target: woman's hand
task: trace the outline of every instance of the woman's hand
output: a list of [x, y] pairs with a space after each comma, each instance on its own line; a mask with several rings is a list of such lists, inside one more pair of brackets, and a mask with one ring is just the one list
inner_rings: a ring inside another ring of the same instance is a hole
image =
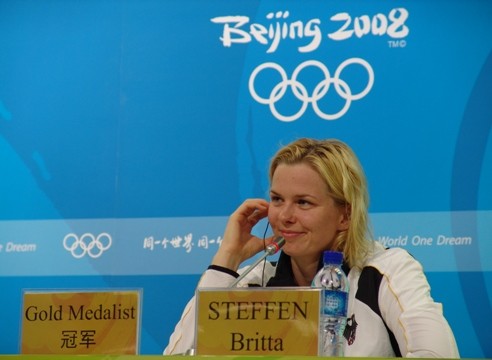
[[230, 216], [226, 227], [221, 245], [213, 259], [212, 264], [224, 267], [236, 271], [242, 262], [254, 256], [264, 248], [263, 240], [251, 234], [253, 227], [262, 219], [267, 217], [269, 203], [263, 199], [248, 199], [241, 204]]

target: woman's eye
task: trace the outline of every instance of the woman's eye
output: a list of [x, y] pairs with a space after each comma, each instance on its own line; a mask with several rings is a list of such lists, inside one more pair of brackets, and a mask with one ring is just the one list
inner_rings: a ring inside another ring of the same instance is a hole
[[301, 200], [298, 200], [298, 204], [304, 206], [312, 204], [308, 201], [303, 199], [299, 199]]
[[281, 198], [277, 196], [271, 196], [271, 202], [277, 203], [281, 201]]

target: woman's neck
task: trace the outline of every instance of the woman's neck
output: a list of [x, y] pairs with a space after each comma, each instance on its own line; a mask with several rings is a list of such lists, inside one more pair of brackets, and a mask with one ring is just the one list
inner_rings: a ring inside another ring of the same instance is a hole
[[291, 258], [291, 261], [293, 274], [297, 284], [300, 286], [311, 286], [312, 281], [318, 270], [319, 259], [307, 261], [301, 261], [298, 259]]

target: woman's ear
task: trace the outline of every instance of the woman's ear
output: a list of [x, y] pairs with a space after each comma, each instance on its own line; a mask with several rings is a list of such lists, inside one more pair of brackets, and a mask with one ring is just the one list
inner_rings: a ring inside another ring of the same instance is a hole
[[351, 220], [351, 208], [350, 204], [345, 204], [345, 205], [341, 207], [341, 216], [339, 226], [339, 230], [341, 231], [345, 231], [349, 228]]

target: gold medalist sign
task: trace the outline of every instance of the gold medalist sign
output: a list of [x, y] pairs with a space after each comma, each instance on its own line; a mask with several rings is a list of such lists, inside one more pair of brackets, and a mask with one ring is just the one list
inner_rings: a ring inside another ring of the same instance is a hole
[[137, 354], [139, 334], [140, 302], [140, 294], [139, 290], [131, 291], [123, 291], [51, 292], [25, 292], [23, 299], [21, 354]]
[[318, 339], [320, 290], [308, 288], [278, 288], [274, 290], [261, 288], [237, 289], [203, 289], [197, 291], [197, 312], [196, 342], [195, 347], [197, 355], [295, 355], [318, 356]]

